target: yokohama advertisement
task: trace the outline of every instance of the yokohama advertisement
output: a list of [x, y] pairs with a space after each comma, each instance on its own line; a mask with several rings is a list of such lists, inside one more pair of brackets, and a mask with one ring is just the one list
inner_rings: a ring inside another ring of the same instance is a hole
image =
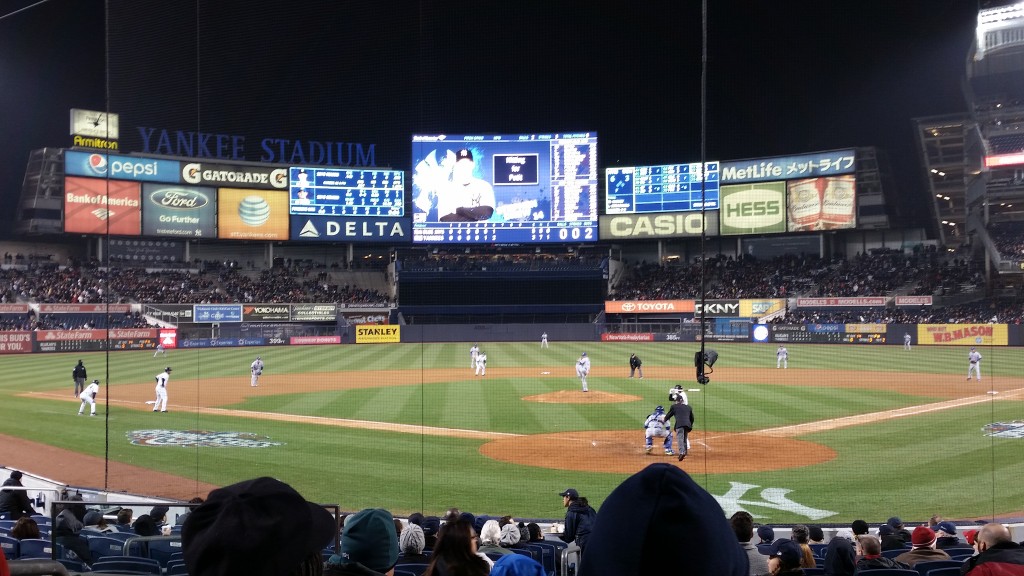
[[32, 342], [32, 332], [0, 332], [0, 354], [7, 354], [30, 353], [33, 351]]

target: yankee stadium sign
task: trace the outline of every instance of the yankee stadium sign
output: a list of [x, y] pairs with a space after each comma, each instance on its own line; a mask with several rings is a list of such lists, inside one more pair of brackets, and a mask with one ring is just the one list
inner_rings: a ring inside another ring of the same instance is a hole
[[137, 126], [136, 131], [142, 147], [141, 154], [150, 154], [241, 161], [256, 159], [260, 162], [297, 165], [375, 166], [375, 144], [365, 145], [361, 143], [289, 139], [267, 137], [259, 140], [257, 155], [252, 154], [247, 148], [246, 136]]

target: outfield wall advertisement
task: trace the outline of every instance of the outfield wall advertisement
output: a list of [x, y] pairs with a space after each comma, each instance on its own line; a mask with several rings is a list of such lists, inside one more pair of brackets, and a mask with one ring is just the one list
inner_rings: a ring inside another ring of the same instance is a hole
[[401, 341], [400, 336], [400, 326], [394, 325], [383, 326], [371, 325], [357, 325], [355, 328], [356, 339], [355, 340], [357, 344], [377, 343], [398, 343]]
[[924, 345], [1002, 346], [1008, 345], [1008, 328], [1006, 324], [919, 324], [917, 328], [917, 339], [919, 344]]

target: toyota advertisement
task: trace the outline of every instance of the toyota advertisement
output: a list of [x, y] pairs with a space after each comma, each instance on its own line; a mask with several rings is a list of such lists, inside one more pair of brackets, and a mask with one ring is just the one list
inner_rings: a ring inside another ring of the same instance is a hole
[[218, 238], [232, 240], [289, 240], [289, 216], [288, 209], [289, 197], [287, 191], [270, 191], [250, 189], [220, 188], [218, 195], [219, 204], [217, 233]]
[[64, 232], [69, 233], [138, 236], [141, 232], [140, 199], [140, 183], [77, 177], [66, 177], [64, 184]]
[[217, 216], [217, 189], [209, 187], [146, 183], [142, 185], [142, 233], [147, 236], [164, 236], [194, 238], [216, 238]]

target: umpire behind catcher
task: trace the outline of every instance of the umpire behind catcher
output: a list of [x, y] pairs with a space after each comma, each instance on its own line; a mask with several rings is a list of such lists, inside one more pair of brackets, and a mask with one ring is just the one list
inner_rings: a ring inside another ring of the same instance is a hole
[[678, 460], [681, 461], [687, 456], [688, 446], [688, 434], [692, 429], [694, 422], [693, 412], [686, 402], [686, 397], [682, 394], [671, 394], [670, 397], [674, 402], [665, 416], [666, 423], [670, 418], [675, 417], [675, 425], [674, 427], [679, 445], [678, 456]]

